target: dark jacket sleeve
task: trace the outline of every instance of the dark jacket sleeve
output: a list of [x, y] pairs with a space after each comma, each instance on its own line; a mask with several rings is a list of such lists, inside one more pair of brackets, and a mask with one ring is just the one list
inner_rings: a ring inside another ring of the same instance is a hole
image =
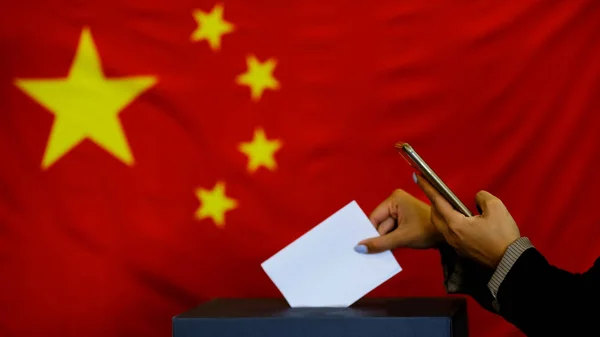
[[460, 256], [456, 253], [455, 249], [446, 243], [442, 243], [437, 247], [440, 253], [444, 276], [444, 282], [447, 292], [451, 294], [462, 294], [471, 296], [477, 303], [487, 310], [497, 313], [492, 305], [494, 299], [487, 285], [494, 272], [494, 270], [471, 260]]
[[497, 298], [499, 306], [499, 314], [529, 336], [600, 336], [600, 258], [596, 260], [593, 266], [584, 273], [571, 273], [553, 266], [534, 248], [524, 251], [509, 271], [498, 289]]

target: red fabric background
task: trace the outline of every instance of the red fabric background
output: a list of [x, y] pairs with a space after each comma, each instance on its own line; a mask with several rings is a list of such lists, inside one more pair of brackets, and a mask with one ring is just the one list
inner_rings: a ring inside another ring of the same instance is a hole
[[[261, 262], [354, 198], [367, 213], [397, 187], [422, 195], [411, 181], [411, 170], [392, 148], [395, 141], [408, 140], [462, 199], [472, 207], [475, 193], [484, 188], [503, 199], [522, 230], [553, 263], [570, 271], [585, 271], [600, 253], [600, 213], [596, 212], [600, 155], [600, 1], [478, 1], [226, 1], [224, 18], [237, 26], [235, 32], [224, 36], [221, 52], [214, 53], [205, 42], [193, 44], [188, 38], [196, 26], [191, 13], [195, 9], [211, 10], [214, 1], [107, 0], [97, 1], [33, 0], [7, 2], [0, 16], [0, 330], [1, 336], [170, 336], [171, 316], [214, 297], [280, 296], [260, 267]], [[108, 77], [155, 74], [160, 81], [119, 114], [137, 164], [130, 168], [90, 141], [83, 142], [44, 172], [41, 163], [54, 116], [13, 85], [14, 78], [63, 77], [68, 73], [83, 25], [89, 26]], [[444, 294], [439, 257], [432, 251], [397, 250], [395, 254], [405, 270], [368, 296], [435, 296]], [[261, 61], [274, 56], [279, 62], [274, 75], [282, 83], [279, 91], [266, 91], [260, 102], [251, 102], [248, 88], [234, 84], [235, 77], [246, 70], [245, 56], [253, 52]], [[239, 201], [239, 207], [227, 213], [225, 228], [218, 228], [209, 220], [198, 221], [193, 217], [199, 203], [193, 191], [199, 187], [211, 188], [219, 179], [226, 182], [227, 194]], [[278, 167], [274, 172], [263, 169], [251, 175], [246, 170], [247, 157], [237, 150], [238, 142], [249, 141], [256, 126], [263, 126], [268, 137], [282, 139], [283, 146], [276, 156]], [[470, 301], [469, 313], [473, 336], [521, 336], [515, 328]]]

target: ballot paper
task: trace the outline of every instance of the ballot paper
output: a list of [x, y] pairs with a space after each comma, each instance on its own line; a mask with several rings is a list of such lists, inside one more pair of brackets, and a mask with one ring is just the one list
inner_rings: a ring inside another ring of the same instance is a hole
[[380, 235], [356, 202], [352, 201], [344, 207], [297, 239], [261, 264], [263, 269], [282, 294], [291, 307], [348, 307], [374, 289], [401, 271], [401, 267], [390, 251], [374, 254], [362, 254], [354, 251], [355, 245], [361, 240]]

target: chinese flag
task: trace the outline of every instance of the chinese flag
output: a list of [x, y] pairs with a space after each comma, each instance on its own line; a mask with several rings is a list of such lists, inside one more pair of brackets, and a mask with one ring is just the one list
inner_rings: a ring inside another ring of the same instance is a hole
[[[0, 15], [0, 336], [45, 337], [170, 336], [172, 316], [215, 297], [281, 296], [259, 264], [353, 199], [368, 213], [398, 187], [426, 200], [411, 178], [411, 169], [392, 147], [396, 141], [408, 141], [472, 209], [476, 191], [485, 189], [503, 200], [522, 231], [553, 264], [574, 272], [585, 271], [600, 253], [600, 213], [595, 211], [600, 187], [600, 4], [597, 0], [547, 1], [320, 1], [88, 0], [7, 1]], [[403, 271], [367, 296], [444, 296], [440, 258], [434, 250], [394, 250]], [[521, 336], [515, 327], [468, 300], [472, 336]]]

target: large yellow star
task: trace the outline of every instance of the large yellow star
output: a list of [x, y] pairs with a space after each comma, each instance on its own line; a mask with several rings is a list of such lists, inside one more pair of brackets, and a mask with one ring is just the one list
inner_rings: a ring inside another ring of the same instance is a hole
[[234, 25], [228, 22], [223, 19], [223, 4], [218, 2], [209, 13], [199, 10], [194, 10], [193, 14], [198, 26], [191, 36], [191, 41], [199, 41], [206, 40], [213, 51], [218, 51], [221, 46], [221, 40], [223, 35], [234, 31]]
[[249, 172], [254, 173], [259, 167], [263, 166], [272, 171], [276, 169], [277, 165], [274, 158], [275, 152], [281, 148], [282, 144], [281, 140], [268, 140], [266, 137], [263, 129], [259, 128], [254, 131], [254, 136], [252, 142], [244, 142], [239, 145], [239, 150], [248, 156], [248, 164], [247, 168]]
[[156, 78], [152, 76], [106, 78], [103, 73], [100, 59], [89, 29], [85, 27], [82, 32], [74, 59], [67, 77], [51, 79], [16, 79], [15, 85], [55, 115], [54, 121], [42, 162], [42, 168], [47, 168], [85, 139], [89, 139], [128, 165], [132, 165], [134, 160], [118, 115], [128, 105], [139, 95], [157, 82]]
[[249, 86], [251, 90], [251, 97], [254, 102], [260, 100], [265, 89], [277, 90], [281, 87], [278, 81], [272, 74], [278, 62], [274, 59], [270, 59], [262, 63], [253, 55], [247, 56], [247, 71], [236, 78], [236, 83]]
[[225, 184], [222, 182], [218, 182], [212, 190], [207, 190], [202, 188], [196, 189], [196, 194], [200, 201], [200, 205], [196, 213], [196, 218], [200, 220], [207, 218], [211, 218], [218, 228], [223, 226], [225, 222], [225, 213], [238, 207], [238, 204], [236, 200], [226, 196], [225, 191]]

